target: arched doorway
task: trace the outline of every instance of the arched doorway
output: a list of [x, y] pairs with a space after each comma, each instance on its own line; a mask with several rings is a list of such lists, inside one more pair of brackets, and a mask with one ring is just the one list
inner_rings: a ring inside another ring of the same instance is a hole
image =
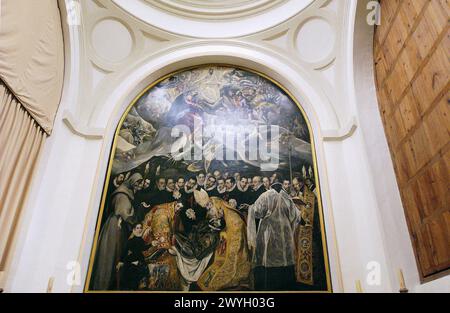
[[112, 147], [99, 213], [85, 290], [147, 291], [182, 290], [204, 290], [331, 291], [331, 285], [317, 165], [311, 127], [301, 106], [280, 84], [261, 74], [248, 69], [226, 65], [206, 65], [179, 71], [168, 75], [151, 84], [131, 103], [119, 122]]

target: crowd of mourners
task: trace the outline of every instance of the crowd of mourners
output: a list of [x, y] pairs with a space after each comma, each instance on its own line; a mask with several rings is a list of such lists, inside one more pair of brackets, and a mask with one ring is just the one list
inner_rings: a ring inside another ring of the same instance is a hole
[[[142, 221], [149, 209], [157, 205], [176, 201], [181, 203], [195, 190], [199, 190], [203, 189], [207, 192], [209, 197], [218, 197], [228, 202], [231, 207], [238, 210], [242, 209], [247, 205], [252, 205], [259, 197], [263, 193], [269, 190], [274, 183], [281, 183], [285, 191], [292, 197], [299, 197], [306, 185], [311, 191], [315, 190], [314, 182], [312, 178], [299, 176], [293, 177], [292, 181], [287, 178], [283, 178], [281, 174], [276, 172], [269, 176], [251, 175], [244, 175], [239, 172], [232, 173], [216, 170], [208, 173], [200, 172], [195, 175], [175, 177], [165, 177], [163, 176], [155, 177], [153, 183], [150, 178], [142, 179], [140, 190], [136, 193], [134, 206], [137, 211], [137, 220]], [[119, 187], [128, 177], [129, 173], [117, 175], [113, 180], [112, 189]]]
[[[286, 198], [284, 201], [290, 208], [289, 199], [302, 199], [305, 190], [316, 193], [312, 177], [305, 175], [295, 177], [291, 180], [283, 177], [277, 171], [268, 176], [256, 175], [245, 175], [238, 172], [233, 173], [214, 170], [210, 172], [199, 172], [186, 177], [172, 177], [156, 176], [152, 179], [146, 178], [140, 172], [119, 174], [113, 178], [108, 191], [108, 202], [104, 211], [93, 278], [93, 290], [107, 290], [118, 288], [128, 290], [136, 290], [142, 277], [148, 276], [148, 270], [142, 252], [150, 247], [143, 239], [143, 223], [150, 210], [159, 205], [176, 202], [176, 208], [180, 217], [174, 224], [175, 236], [172, 240], [170, 253], [191, 260], [203, 260], [212, 254], [218, 243], [218, 234], [226, 226], [222, 211], [216, 211], [209, 198], [219, 198], [225, 201], [229, 207], [239, 213], [246, 220], [250, 213], [248, 208], [253, 208], [253, 218], [260, 219], [269, 211], [274, 209], [261, 202], [261, 198], [277, 195], [282, 189]], [[118, 282], [114, 272], [120, 270], [124, 264], [122, 284]], [[210, 242], [207, 246], [198, 245], [203, 241]], [[274, 187], [277, 193], [270, 194]], [[202, 205], [202, 199], [206, 199]]]

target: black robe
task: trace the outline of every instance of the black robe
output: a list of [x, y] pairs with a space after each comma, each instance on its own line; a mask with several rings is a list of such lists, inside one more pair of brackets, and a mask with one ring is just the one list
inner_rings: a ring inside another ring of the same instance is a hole
[[247, 203], [251, 205], [255, 203], [258, 198], [264, 193], [267, 191], [263, 185], [261, 184], [258, 189], [254, 190], [255, 189], [251, 189], [249, 195], [249, 202], [251, 203]]
[[[240, 196], [240, 192], [235, 185], [233, 189], [229, 191], [227, 190], [224, 195], [223, 198], [225, 201], [228, 201], [232, 199], [236, 200], [237, 203]], [[239, 203], [238, 204], [239, 206]]]
[[176, 201], [183, 203], [184, 206], [193, 206], [195, 201], [194, 196], [194, 192], [192, 191], [196, 190], [196, 187], [194, 187], [194, 188], [190, 190], [186, 190], [186, 188], [184, 188], [181, 190], [180, 191], [181, 197]]
[[141, 197], [141, 200], [152, 207], [159, 205], [176, 201], [176, 200], [173, 195], [173, 192], [168, 191], [164, 189], [165, 190], [160, 190], [158, 189], [156, 190], [148, 193]]
[[[148, 270], [143, 253], [148, 247], [142, 237], [133, 237], [127, 241], [126, 247], [122, 256], [121, 260], [124, 264], [121, 275], [120, 284], [120, 290], [138, 290], [140, 282], [145, 278], [148, 277]], [[132, 263], [138, 262], [137, 265]]]
[[238, 209], [241, 204], [251, 204], [252, 197], [250, 188], [245, 189], [245, 190], [238, 187], [237, 199], [236, 199], [238, 207]]
[[204, 184], [203, 185], [197, 184], [197, 185], [196, 189], [200, 191], [202, 189], [206, 190], [206, 188]]
[[226, 191], [225, 192], [221, 192], [217, 189], [216, 188], [217, 193], [217, 197], [222, 199], [226, 201], [229, 201], [227, 200], [226, 199], [228, 195]]
[[221, 195], [219, 193], [216, 186], [213, 187], [215, 188], [207, 189], [206, 192], [207, 192], [209, 197], [211, 198], [212, 197], [219, 197], [219, 199]]
[[145, 190], [140, 191], [136, 194], [133, 204], [134, 202], [136, 220], [141, 223], [145, 218], [150, 209], [150, 207], [148, 208], [144, 207], [141, 202], [144, 202], [150, 205], [151, 205], [151, 195], [152, 193], [149, 188]]

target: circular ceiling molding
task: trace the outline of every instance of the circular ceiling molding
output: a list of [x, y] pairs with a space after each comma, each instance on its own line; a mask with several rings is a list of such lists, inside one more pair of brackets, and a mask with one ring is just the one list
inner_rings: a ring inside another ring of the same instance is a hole
[[133, 38], [128, 28], [120, 21], [113, 19], [102, 19], [94, 27], [91, 35], [92, 45], [97, 55], [106, 61], [113, 63], [116, 63], [124, 60], [131, 54], [133, 47]]
[[200, 19], [207, 19], [211, 18], [220, 19], [229, 19], [252, 16], [275, 7], [287, 1], [288, 0], [204, 0], [146, 0], [149, 4], [159, 8], [168, 12], [171, 12], [177, 15]]
[[297, 31], [295, 45], [301, 59], [306, 62], [319, 67], [323, 66], [331, 62], [334, 57], [335, 49], [335, 30], [333, 27], [332, 22], [323, 17], [314, 17], [308, 19], [301, 24]]
[[291, 18], [309, 6], [315, 0], [111, 0], [114, 4], [131, 15], [148, 24], [171, 33], [183, 36], [199, 38], [225, 38], [240, 37], [256, 33], [273, 27]]

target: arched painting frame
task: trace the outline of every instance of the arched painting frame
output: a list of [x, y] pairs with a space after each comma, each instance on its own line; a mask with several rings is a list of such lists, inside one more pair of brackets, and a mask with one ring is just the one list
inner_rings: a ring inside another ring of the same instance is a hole
[[[310, 122], [303, 108], [287, 89], [273, 79], [252, 69], [226, 64], [206, 64], [182, 69], [162, 77], [145, 88], [129, 105], [119, 121], [111, 149], [85, 285], [85, 292], [116, 292], [235, 291], [332, 292], [326, 237], [314, 138]], [[262, 264], [257, 255], [262, 246], [267, 251], [281, 243], [273, 245], [261, 243], [258, 237], [264, 227], [272, 229], [280, 227], [289, 233], [289, 227], [277, 225], [267, 227], [261, 222], [272, 214], [270, 200], [263, 205], [261, 218], [248, 218], [257, 211], [254, 205], [264, 192], [259, 191], [267, 185], [267, 178], [275, 191], [277, 183], [286, 184], [278, 194], [289, 193], [288, 202], [298, 209], [298, 220], [290, 224], [294, 247], [289, 248], [289, 240], [284, 240], [281, 246], [288, 247], [283, 260], [273, 260], [265, 253]], [[233, 138], [233, 152], [228, 155], [230, 142], [208, 133], [199, 150], [196, 134], [200, 124], [203, 132], [211, 124], [216, 131], [218, 123], [229, 131], [241, 134], [234, 122], [246, 120], [258, 126], [243, 131], [245, 136]], [[260, 276], [267, 277], [294, 276], [294, 282], [287, 287], [271, 283], [261, 283]], [[228, 175], [237, 179], [225, 181], [232, 188], [220, 194], [209, 178], [214, 177], [220, 186], [227, 169], [237, 175]], [[196, 177], [195, 195], [181, 194], [177, 190], [190, 190], [179, 186], [176, 178], [185, 178], [185, 185], [189, 185], [189, 178]], [[252, 237], [247, 230], [250, 220], [255, 220], [256, 245], [249, 248], [248, 240]], [[161, 177], [171, 186], [163, 189], [162, 180], [158, 190], [157, 183]], [[249, 147], [256, 142], [258, 149], [256, 157]], [[251, 133], [256, 129], [258, 139], [250, 140]], [[265, 146], [265, 153], [260, 153], [261, 137]], [[242, 242], [237, 250], [231, 251], [235, 242]], [[240, 139], [245, 142], [243, 150], [239, 148]], [[209, 242], [197, 248], [196, 242]], [[202, 216], [202, 209], [213, 214]], [[207, 182], [201, 189], [202, 176]], [[222, 148], [222, 154], [216, 153], [217, 147]], [[160, 103], [157, 97], [165, 98], [164, 103]], [[195, 205], [197, 209], [191, 211], [189, 205]], [[213, 152], [208, 154], [212, 140]], [[200, 224], [209, 226], [205, 232]], [[171, 94], [161, 95], [161, 89]], [[233, 154], [236, 158], [230, 161], [228, 157]], [[185, 142], [192, 137], [191, 146]], [[279, 154], [275, 157], [271, 154], [274, 150]], [[272, 148], [278, 141], [278, 150]], [[189, 252], [182, 251], [187, 245]], [[246, 186], [244, 177], [249, 178]], [[278, 130], [274, 131], [274, 121]]]

